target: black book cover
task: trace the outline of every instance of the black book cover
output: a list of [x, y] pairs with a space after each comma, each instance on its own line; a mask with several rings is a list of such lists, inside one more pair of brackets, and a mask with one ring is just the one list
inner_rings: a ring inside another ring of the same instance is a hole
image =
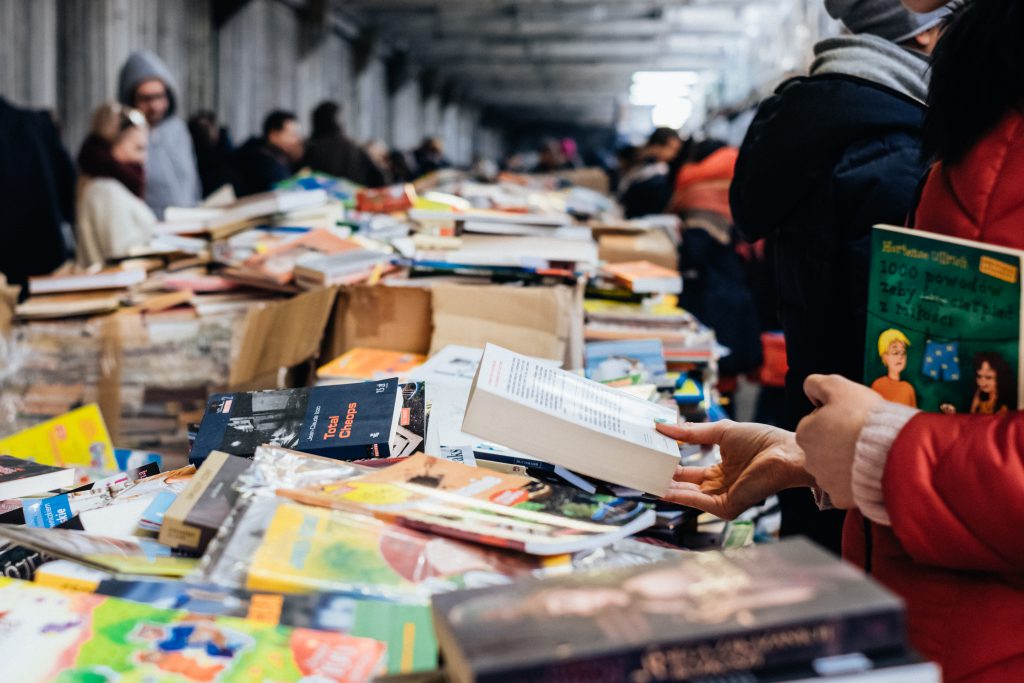
[[210, 398], [189, 458], [191, 463], [199, 466], [214, 449], [233, 455], [252, 457], [259, 445], [268, 444], [341, 460], [389, 457], [390, 441], [396, 426], [401, 406], [397, 378], [378, 381], [285, 390], [215, 394]]
[[9, 482], [16, 481], [27, 478], [62, 471], [63, 468], [40, 464], [31, 460], [5, 455], [0, 455], [0, 487]]
[[33, 581], [36, 569], [41, 565], [54, 559], [50, 556], [29, 548], [5, 541], [0, 541], [0, 576], [28, 581]]
[[765, 670], [851, 652], [888, 652], [905, 646], [903, 608], [900, 600], [855, 569], [806, 541], [798, 539], [726, 552], [691, 553], [678, 560], [612, 571], [583, 573], [547, 580], [529, 580], [510, 585], [437, 595], [433, 599], [434, 620], [454, 681], [497, 681], [541, 683], [560, 681], [629, 681], [639, 683], [694, 681], [736, 672]]

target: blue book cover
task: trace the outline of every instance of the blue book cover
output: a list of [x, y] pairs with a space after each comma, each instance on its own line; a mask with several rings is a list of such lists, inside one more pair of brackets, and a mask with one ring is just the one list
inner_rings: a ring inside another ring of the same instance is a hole
[[608, 341], [592, 342], [586, 344], [585, 355], [586, 376], [597, 381], [610, 381], [636, 374], [641, 375], [646, 379], [664, 375], [667, 371], [662, 342], [657, 339], [640, 339], [636, 340]]
[[398, 424], [402, 403], [397, 378], [377, 381], [284, 390], [215, 394], [210, 398], [190, 455], [190, 462], [199, 465], [214, 450], [240, 456], [251, 457], [259, 445], [269, 444], [340, 460], [390, 457], [390, 444]]

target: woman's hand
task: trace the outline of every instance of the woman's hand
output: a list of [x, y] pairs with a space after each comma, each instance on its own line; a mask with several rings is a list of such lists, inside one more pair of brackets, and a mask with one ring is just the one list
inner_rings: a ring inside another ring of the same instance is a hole
[[733, 519], [752, 506], [784, 489], [814, 486], [814, 481], [803, 467], [803, 455], [796, 443], [793, 433], [761, 424], [720, 421], [712, 423], [687, 423], [679, 426], [657, 425], [658, 431], [679, 441], [692, 444], [708, 445], [716, 444], [720, 447], [722, 463], [708, 467], [679, 467], [664, 500], [700, 509], [725, 519]]
[[812, 475], [818, 486], [828, 493], [832, 504], [838, 508], [847, 509], [855, 506], [852, 489], [853, 464], [856, 444], [872, 410], [885, 400], [875, 391], [837, 375], [810, 375], [804, 383], [805, 393], [817, 409], [801, 421], [796, 432], [796, 440], [804, 454], [806, 470]]

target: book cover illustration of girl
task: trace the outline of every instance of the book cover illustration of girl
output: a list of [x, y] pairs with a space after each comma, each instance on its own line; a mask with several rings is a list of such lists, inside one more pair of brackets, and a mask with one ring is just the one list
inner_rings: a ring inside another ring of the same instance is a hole
[[[1006, 412], [1016, 406], [1017, 396], [1017, 383], [1013, 369], [1000, 353], [992, 351], [975, 353], [973, 364], [975, 379], [975, 389], [970, 402], [970, 413], [990, 415]], [[952, 414], [956, 412], [956, 407], [949, 403], [941, 405], [942, 412]]]

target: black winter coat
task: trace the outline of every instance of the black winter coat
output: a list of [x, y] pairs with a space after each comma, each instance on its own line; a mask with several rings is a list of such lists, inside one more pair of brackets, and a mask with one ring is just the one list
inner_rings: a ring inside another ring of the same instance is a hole
[[240, 197], [271, 191], [276, 183], [288, 179], [293, 173], [288, 159], [283, 152], [260, 137], [253, 137], [234, 152], [233, 157], [235, 176], [235, 193]]
[[787, 427], [791, 429], [813, 409], [802, 389], [804, 379], [812, 373], [836, 373], [861, 382], [864, 353], [870, 229], [877, 224], [905, 225], [926, 167], [921, 157], [920, 137], [925, 109], [921, 102], [883, 86], [849, 76], [830, 75], [794, 79], [783, 84], [772, 98], [763, 103], [742, 145], [730, 194], [730, 203], [737, 228], [751, 241], [767, 238], [773, 249], [780, 310], [790, 368], [787, 380]]
[[[785, 334], [789, 368], [786, 381], [785, 427], [792, 429], [813, 409], [802, 388], [806, 376], [816, 373], [836, 373], [861, 382], [866, 328], [866, 308], [871, 226], [882, 223], [903, 225], [913, 207], [917, 189], [927, 166], [922, 162], [920, 139], [925, 109], [923, 103], [882, 86], [849, 76], [826, 75], [790, 80], [762, 105], [741, 148], [729, 200], [737, 227], [750, 240], [766, 238], [774, 259], [780, 316]], [[844, 514], [840, 510], [818, 511], [808, 489], [781, 491], [782, 535], [805, 535], [839, 555]]]
[[24, 284], [29, 276], [48, 274], [61, 265], [70, 255], [62, 232], [62, 222], [72, 225], [74, 213], [75, 172], [73, 162], [61, 142], [56, 125], [46, 112], [18, 109], [0, 97], [0, 207], [0, 238], [4, 247], [0, 250], [0, 270], [11, 283]]

